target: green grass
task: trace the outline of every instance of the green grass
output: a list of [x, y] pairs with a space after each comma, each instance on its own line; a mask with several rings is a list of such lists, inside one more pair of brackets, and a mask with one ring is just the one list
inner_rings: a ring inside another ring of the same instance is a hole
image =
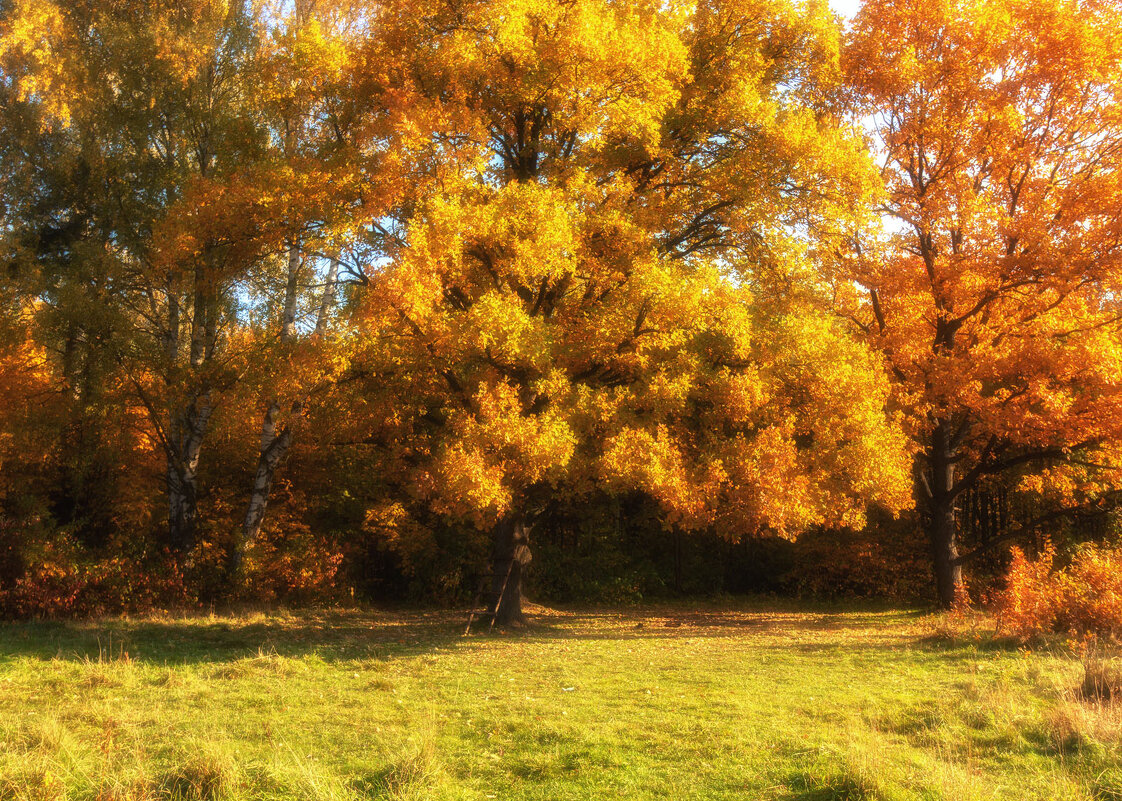
[[1122, 799], [1122, 715], [1115, 707], [1084, 704], [1072, 692], [1082, 678], [1080, 662], [1066, 655], [934, 637], [935, 619], [910, 612], [709, 606], [625, 612], [567, 613], [542, 611], [528, 629], [496, 635], [459, 636], [462, 615], [353, 612], [0, 626], [0, 800], [12, 799], [596, 799], [758, 799], [777, 801], [925, 799]]

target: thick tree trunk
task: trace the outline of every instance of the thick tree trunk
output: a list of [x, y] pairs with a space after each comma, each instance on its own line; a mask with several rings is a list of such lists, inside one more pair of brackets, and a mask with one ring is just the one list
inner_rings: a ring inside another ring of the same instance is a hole
[[945, 608], [951, 607], [960, 596], [963, 590], [962, 571], [958, 561], [955, 480], [955, 447], [951, 439], [950, 424], [941, 420], [934, 429], [926, 459], [926, 470], [921, 467], [918, 472], [921, 483], [919, 490], [932, 557], [934, 574], [939, 604]]
[[492, 529], [492, 585], [488, 608], [494, 622], [501, 625], [525, 621], [522, 609], [522, 584], [525, 571], [531, 559], [529, 544], [529, 528], [522, 517], [517, 514], [511, 514], [501, 519]]
[[[180, 411], [172, 412], [167, 441], [168, 543], [174, 552], [184, 554], [196, 545], [198, 508], [198, 467], [202, 445], [207, 433], [212, 409], [210, 387], [204, 380], [192, 398]], [[211, 259], [210, 255], [196, 269], [193, 302], [190, 319], [190, 341], [189, 364], [192, 371], [198, 371], [213, 358], [216, 345], [219, 310], [214, 288], [209, 281]], [[168, 355], [175, 357], [170, 349]]]
[[929, 524], [929, 534], [938, 599], [941, 606], [949, 609], [959, 597], [962, 589], [962, 572], [958, 560], [955, 513], [953, 504], [940, 509], [934, 509]]
[[196, 544], [198, 492], [198, 466], [202, 444], [207, 432], [212, 409], [210, 401], [209, 391], [204, 391], [183, 412], [176, 421], [167, 457], [168, 525], [169, 544], [174, 551], [184, 554]]
[[197, 478], [194, 472], [186, 469], [175, 457], [169, 457], [167, 466], [168, 516], [168, 541], [173, 551], [183, 553], [189, 550], [195, 542], [197, 531]]
[[[259, 456], [249, 504], [240, 537], [235, 542], [229, 558], [229, 573], [234, 576], [240, 569], [245, 550], [255, 541], [260, 532], [277, 468], [290, 448], [293, 436], [290, 424], [277, 431], [276, 418], [280, 410], [278, 404], [272, 402], [263, 419]], [[299, 413], [299, 404], [293, 404], [293, 413]]]

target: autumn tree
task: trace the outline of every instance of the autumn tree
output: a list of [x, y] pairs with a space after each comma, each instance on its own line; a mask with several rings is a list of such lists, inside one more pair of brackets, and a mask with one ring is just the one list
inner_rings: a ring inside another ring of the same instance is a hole
[[[381, 204], [363, 196], [351, 179], [364, 155], [349, 151], [346, 93], [333, 83], [347, 57], [346, 34], [362, 11], [345, 3], [307, 2], [273, 7], [220, 0], [185, 5], [17, 3], [5, 9], [0, 35], [4, 91], [5, 251], [8, 272], [3, 286], [24, 301], [38, 298], [39, 331], [59, 355], [61, 373], [75, 399], [66, 430], [100, 433], [117, 427], [82, 423], [81, 408], [103, 418], [129, 406], [147, 415], [144, 434], [166, 457], [167, 525], [164, 543], [184, 558], [199, 544], [200, 465], [216, 412], [238, 383], [263, 393], [266, 403], [254, 476], [241, 532], [229, 539], [232, 569], [260, 529], [271, 484], [312, 388], [322, 385], [338, 362], [300, 333], [314, 330], [318, 344], [326, 343], [346, 251], [355, 239], [346, 226], [362, 224], [353, 205], [378, 216]], [[76, 450], [88, 449], [89, 436], [69, 436]], [[366, 190], [376, 191], [372, 166], [365, 164]], [[93, 394], [102, 384], [116, 388], [112, 397]], [[61, 461], [85, 464], [88, 453]]]
[[[838, 42], [834, 21], [824, 8], [797, 9], [780, 2], [707, 2], [686, 8], [643, 2], [484, 0], [452, 3], [399, 0], [379, 6], [374, 33], [356, 58], [356, 95], [392, 125], [385, 135], [421, 191], [407, 226], [373, 269], [355, 321], [367, 345], [355, 358], [377, 382], [369, 391], [394, 399], [368, 439], [392, 450], [413, 502], [490, 530], [493, 542], [492, 611], [500, 622], [521, 617], [521, 579], [534, 515], [597, 490], [643, 492], [661, 502], [669, 526], [716, 529], [733, 539], [767, 527], [791, 533], [813, 523], [860, 524], [866, 501], [898, 506], [906, 495], [901, 438], [884, 411], [887, 390], [879, 362], [826, 312], [809, 256], [859, 220], [872, 184], [855, 137], [833, 114]], [[371, 525], [409, 530], [407, 509], [391, 504], [371, 510]]]
[[[293, 198], [289, 214], [280, 287], [263, 287], [263, 299], [278, 299], [279, 327], [273, 353], [261, 356], [280, 360], [280, 370], [260, 369], [258, 374], [272, 375], [261, 426], [260, 445], [248, 504], [242, 530], [231, 548], [230, 567], [236, 573], [246, 547], [255, 542], [263, 524], [270, 492], [280, 465], [287, 455], [309, 400], [309, 385], [294, 381], [286, 368], [302, 326], [323, 344], [338, 292], [341, 251], [352, 239], [342, 222], [358, 223], [355, 217], [332, 213], [355, 205], [361, 199], [345, 176], [355, 167], [349, 162], [347, 101], [340, 78], [351, 51], [349, 43], [359, 25], [360, 11], [346, 4], [300, 0], [290, 6], [281, 4], [269, 11], [271, 20], [259, 60], [259, 99], [272, 135], [275, 158], [286, 169], [260, 190]], [[335, 194], [334, 203], [323, 204], [325, 189]]]
[[882, 238], [855, 237], [844, 261], [840, 288], [861, 328], [891, 361], [896, 406], [906, 411], [909, 433], [916, 444], [915, 495], [931, 545], [940, 602], [951, 605], [962, 586], [961, 564], [971, 555], [958, 552], [956, 508], [966, 493], [988, 477], [1013, 475], [1024, 490], [1047, 492], [1061, 505], [1094, 499], [1117, 483], [1115, 451], [1122, 422], [1118, 378], [1122, 347], [1118, 295], [1122, 248], [1122, 16], [1116, 3], [1006, 0], [869, 0], [857, 16], [845, 56], [846, 75], [871, 134], [872, 149], [883, 162], [885, 231]]
[[21, 277], [26, 293], [49, 296], [58, 315], [64, 368], [71, 339], [84, 349], [83, 366], [93, 353], [108, 364], [149, 419], [149, 434], [166, 456], [167, 545], [184, 554], [196, 544], [199, 461], [219, 391], [233, 374], [223, 355], [230, 322], [236, 317], [238, 287], [251, 261], [239, 240], [245, 229], [221, 230], [201, 219], [192, 202], [212, 199], [214, 183], [260, 157], [265, 132], [252, 112], [250, 74], [259, 26], [252, 8], [244, 3], [129, 4], [29, 2], [14, 4], [5, 10], [0, 48], [10, 119], [21, 114], [33, 127], [6, 128], [6, 137], [22, 137], [28, 146], [8, 148], [9, 168], [34, 180], [10, 186], [8, 233], [11, 275]]

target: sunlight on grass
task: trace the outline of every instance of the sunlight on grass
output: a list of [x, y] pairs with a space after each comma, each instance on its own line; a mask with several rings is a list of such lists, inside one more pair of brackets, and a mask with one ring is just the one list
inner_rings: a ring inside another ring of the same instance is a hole
[[0, 800], [52, 799], [247, 801], [251, 799], [587, 799], [592, 798], [761, 799], [765, 801], [1053, 799], [1122, 799], [1122, 705], [1080, 696], [1080, 661], [1058, 650], [1029, 652], [975, 635], [958, 641], [941, 636], [933, 619], [902, 611], [848, 611], [703, 607], [622, 613], [539, 613], [530, 629], [491, 636], [459, 637], [461, 617], [443, 614], [332, 613], [53, 624], [14, 624], [0, 627]]

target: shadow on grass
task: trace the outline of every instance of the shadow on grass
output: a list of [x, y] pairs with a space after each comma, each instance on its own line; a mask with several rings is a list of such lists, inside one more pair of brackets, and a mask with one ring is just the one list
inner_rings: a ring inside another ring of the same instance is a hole
[[81, 661], [130, 661], [155, 664], [225, 663], [264, 653], [285, 657], [316, 655], [327, 661], [411, 656], [461, 644], [463, 620], [449, 613], [332, 612], [307, 612], [291, 616], [200, 617], [179, 619], [121, 620], [10, 623], [0, 625], [0, 664], [18, 656]]
[[991, 633], [982, 633], [975, 635], [957, 635], [933, 634], [920, 638], [917, 642], [917, 646], [933, 651], [946, 651], [959, 650], [966, 648], [984, 652], [1015, 652], [1024, 649], [1024, 644], [1014, 638], [995, 635]]
[[[525, 627], [462, 636], [467, 616], [463, 611], [390, 612], [363, 610], [340, 610], [136, 620], [119, 619], [65, 622], [0, 623], [0, 664], [18, 657], [80, 661], [128, 660], [155, 665], [229, 662], [265, 653], [285, 657], [316, 656], [326, 661], [403, 658], [440, 650], [479, 647], [479, 643], [519, 639], [542, 641], [750, 637], [757, 634], [781, 635], [784, 639], [766, 646], [809, 652], [839, 648], [884, 650], [921, 647], [955, 656], [964, 647], [921, 639], [910, 625], [920, 613], [913, 610], [798, 609], [778, 603], [776, 611], [754, 607], [746, 609], [689, 608], [679, 605], [617, 611], [559, 611], [540, 608]], [[853, 633], [878, 632], [879, 641], [854, 640]]]
[[793, 776], [787, 781], [788, 792], [780, 797], [781, 801], [871, 801], [879, 797], [875, 790], [859, 777], [843, 774], [818, 777], [800, 773]]

